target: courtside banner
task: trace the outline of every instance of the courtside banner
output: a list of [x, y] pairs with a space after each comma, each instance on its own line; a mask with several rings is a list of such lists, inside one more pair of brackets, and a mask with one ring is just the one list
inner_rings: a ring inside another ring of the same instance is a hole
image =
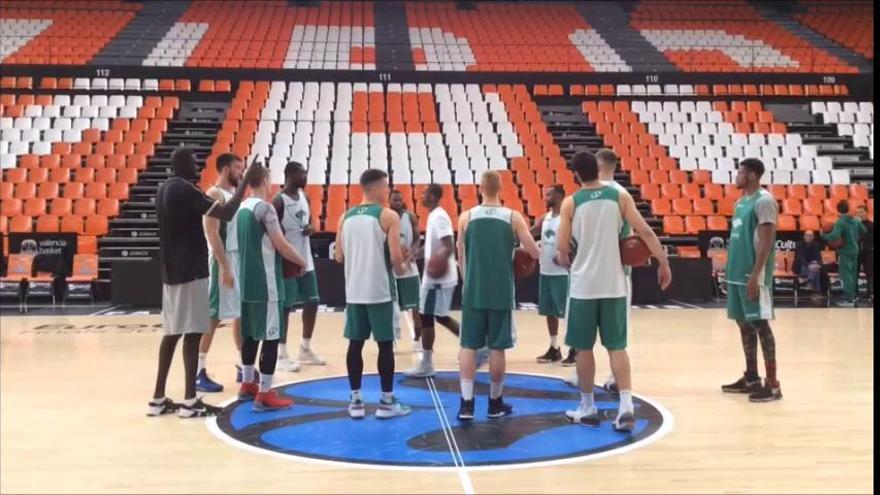
[[77, 250], [77, 235], [72, 233], [9, 233], [9, 252], [14, 253], [33, 254], [34, 256], [41, 255], [51, 255], [62, 256], [66, 273], [71, 273], [73, 258]]
[[[698, 233], [697, 244], [702, 256], [707, 256], [708, 249], [727, 249], [727, 245], [729, 237], [729, 231], [717, 231], [705, 230]], [[799, 231], [777, 231], [776, 236], [776, 251], [793, 251], [796, 247], [797, 242], [803, 239], [803, 232]], [[816, 239], [819, 238], [817, 233]]]

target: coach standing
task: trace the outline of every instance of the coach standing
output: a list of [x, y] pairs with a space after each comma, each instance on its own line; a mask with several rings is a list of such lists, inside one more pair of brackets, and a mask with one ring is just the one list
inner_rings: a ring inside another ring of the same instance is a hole
[[[217, 414], [221, 409], [203, 403], [195, 394], [199, 340], [209, 327], [208, 278], [208, 248], [201, 218], [205, 215], [224, 221], [230, 221], [237, 211], [245, 191], [248, 179], [260, 165], [252, 164], [248, 169], [233, 196], [228, 202], [222, 203], [205, 195], [194, 183], [199, 178], [194, 151], [180, 147], [172, 153], [173, 176], [161, 185], [157, 193], [156, 208], [159, 230], [159, 259], [163, 284], [163, 299], [162, 308], [164, 335], [160, 344], [158, 370], [153, 399], [149, 403], [148, 416], [155, 416], [178, 411], [181, 418], [202, 417]], [[184, 335], [183, 353], [185, 372], [185, 395], [183, 404], [177, 404], [165, 397], [166, 380], [177, 342]]]

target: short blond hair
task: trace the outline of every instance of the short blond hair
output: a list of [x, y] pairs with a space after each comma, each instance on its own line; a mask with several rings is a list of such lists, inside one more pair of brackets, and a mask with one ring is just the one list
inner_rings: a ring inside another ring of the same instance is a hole
[[497, 171], [491, 170], [487, 170], [481, 175], [480, 190], [485, 194], [495, 196], [500, 193], [502, 184], [501, 180], [501, 176]]
[[617, 154], [610, 149], [605, 148], [598, 150], [595, 156], [600, 163], [601, 168], [608, 168], [613, 167], [616, 171], [618, 160]]

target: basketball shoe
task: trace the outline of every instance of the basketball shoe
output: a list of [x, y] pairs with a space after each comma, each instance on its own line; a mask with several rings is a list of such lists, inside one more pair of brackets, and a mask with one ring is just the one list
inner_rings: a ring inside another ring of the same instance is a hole
[[503, 397], [499, 397], [495, 399], [490, 398], [488, 404], [488, 414], [487, 414], [489, 418], [498, 418], [509, 415], [513, 413], [513, 406], [504, 402]]
[[348, 412], [349, 416], [353, 419], [360, 419], [364, 418], [366, 413], [365, 408], [364, 402], [360, 396], [356, 396], [352, 394], [350, 403], [348, 407]]
[[536, 359], [538, 363], [550, 363], [560, 361], [562, 360], [561, 350], [557, 347], [550, 347], [544, 354], [537, 357]]
[[586, 426], [597, 427], [601, 424], [598, 411], [594, 406], [589, 409], [585, 409], [579, 404], [578, 408], [574, 410], [567, 410], [565, 413], [566, 418], [573, 423], [577, 423]]
[[570, 348], [567, 357], [560, 363], [564, 367], [570, 367], [575, 366], [576, 351], [574, 348]]
[[196, 390], [200, 392], [211, 393], [215, 393], [222, 392], [224, 388], [223, 385], [214, 381], [208, 376], [205, 367], [197, 374], [196, 381]]
[[242, 383], [239, 389], [238, 395], [238, 399], [243, 401], [252, 400], [256, 397], [259, 392], [259, 387], [258, 383]]
[[773, 387], [766, 379], [764, 385], [749, 395], [749, 402], [768, 402], [782, 399], [781, 388], [779, 382]]
[[197, 418], [213, 416], [220, 414], [222, 408], [206, 404], [202, 402], [201, 397], [197, 397], [193, 403], [188, 405], [185, 401], [182, 403], [178, 411], [178, 416], [181, 418]]
[[300, 365], [326, 365], [326, 360], [317, 354], [310, 348], [305, 348], [300, 344], [298, 351], [296, 359], [296, 363]]
[[392, 397], [389, 402], [384, 399], [380, 400], [379, 405], [376, 411], [376, 417], [380, 419], [388, 419], [407, 415], [411, 413], [411, 408], [408, 406], [401, 403], [396, 397]]
[[759, 376], [754, 380], [749, 380], [745, 374], [736, 381], [730, 384], [722, 385], [722, 391], [728, 393], [746, 393], [750, 394], [758, 391], [761, 387], [761, 380]]
[[286, 409], [292, 406], [294, 402], [292, 399], [284, 398], [279, 397], [274, 389], [266, 392], [258, 392], [255, 397], [252, 408], [257, 412], [271, 411], [275, 410]]
[[460, 408], [457, 415], [457, 419], [460, 421], [469, 421], [474, 419], [474, 399], [466, 400], [462, 397], [460, 401]]
[[168, 398], [158, 400], [154, 399], [149, 402], [147, 416], [158, 416], [175, 412], [180, 408], [180, 404], [174, 402]]

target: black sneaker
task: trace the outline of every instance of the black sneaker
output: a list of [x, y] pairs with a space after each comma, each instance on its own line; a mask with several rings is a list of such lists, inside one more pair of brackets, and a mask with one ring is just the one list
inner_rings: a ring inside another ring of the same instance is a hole
[[619, 390], [616, 381], [609, 380], [604, 383], [602, 387], [605, 390], [610, 393], [615, 394], [619, 393]]
[[503, 402], [503, 396], [496, 399], [489, 399], [488, 418], [499, 418], [508, 415], [512, 414], [514, 408], [510, 405]]
[[574, 348], [570, 348], [567, 357], [560, 364], [564, 367], [570, 367], [575, 366], [576, 362], [575, 363], [576, 352], [577, 352]]
[[562, 360], [561, 350], [557, 347], [550, 347], [545, 354], [537, 357], [537, 362], [542, 363], [550, 363], [560, 361]]
[[622, 414], [613, 422], [612, 426], [615, 431], [622, 432], [631, 432], [634, 428], [636, 421], [635, 417], [633, 413], [628, 412]]
[[721, 386], [722, 391], [728, 393], [746, 393], [750, 394], [758, 391], [761, 387], [761, 380], [759, 376], [756, 380], [748, 380], [744, 374], [740, 379], [733, 383]]
[[158, 416], [175, 412], [180, 408], [180, 404], [173, 402], [169, 397], [160, 402], [149, 401], [147, 416]]
[[457, 417], [459, 421], [470, 421], [474, 419], [474, 399], [468, 400], [461, 398], [460, 403], [460, 408]]
[[757, 390], [749, 395], [749, 402], [768, 402], [782, 399], [781, 386], [777, 383], [777, 387], [772, 387], [765, 379], [765, 384]]
[[198, 398], [194, 404], [188, 406], [184, 403], [180, 403], [180, 407], [178, 414], [180, 418], [197, 418], [215, 416], [219, 414], [222, 410], [222, 408], [206, 404], [202, 402], [201, 398]]

